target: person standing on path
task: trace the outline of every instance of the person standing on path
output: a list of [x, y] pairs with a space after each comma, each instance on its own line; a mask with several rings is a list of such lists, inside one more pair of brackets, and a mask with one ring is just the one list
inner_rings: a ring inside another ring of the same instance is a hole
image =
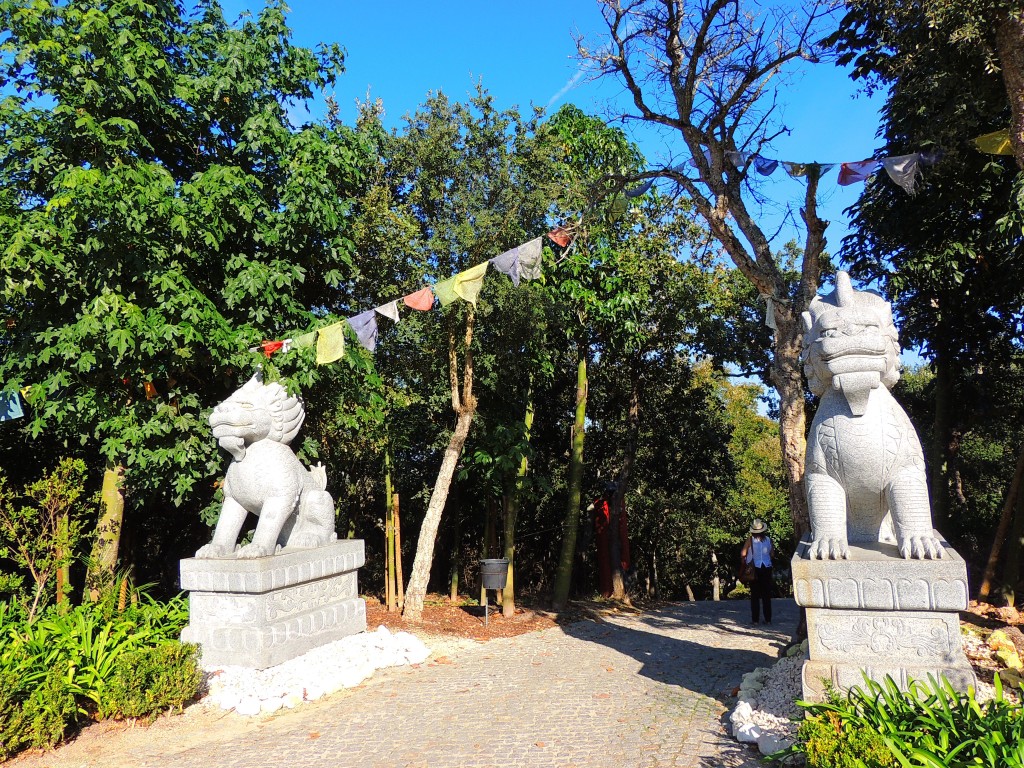
[[749, 530], [749, 535], [741, 551], [741, 560], [754, 566], [754, 579], [750, 586], [751, 594], [751, 618], [753, 624], [758, 624], [762, 611], [766, 623], [770, 624], [772, 617], [771, 601], [772, 593], [772, 563], [771, 558], [773, 551], [772, 543], [767, 534], [767, 525], [760, 518], [755, 518]]

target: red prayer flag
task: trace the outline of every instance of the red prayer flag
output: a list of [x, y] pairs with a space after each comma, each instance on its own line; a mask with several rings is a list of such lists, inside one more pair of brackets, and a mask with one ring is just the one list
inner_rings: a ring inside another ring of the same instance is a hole
[[272, 355], [273, 353], [278, 351], [284, 346], [284, 341], [263, 341], [261, 345], [263, 351], [268, 360]]
[[430, 287], [427, 286], [402, 298], [405, 305], [413, 309], [424, 311], [432, 309], [434, 304], [434, 295]]
[[547, 235], [551, 240], [561, 247], [567, 247], [573, 238], [572, 234], [567, 230], [559, 226], [549, 232]]
[[841, 164], [838, 181], [838, 184], [844, 186], [864, 181], [878, 169], [879, 161], [872, 159], [869, 159], [857, 162], [845, 162]]

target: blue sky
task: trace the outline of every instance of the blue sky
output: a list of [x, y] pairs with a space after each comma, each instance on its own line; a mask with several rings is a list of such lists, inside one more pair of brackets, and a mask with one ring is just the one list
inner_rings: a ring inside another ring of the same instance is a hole
[[[339, 43], [348, 51], [347, 70], [333, 90], [346, 123], [355, 120], [357, 100], [382, 98], [389, 125], [399, 126], [403, 115], [413, 112], [430, 91], [443, 90], [450, 98], [462, 100], [482, 81], [501, 108], [517, 105], [524, 110], [532, 104], [554, 108], [571, 101], [589, 113], [608, 116], [610, 104], [623, 97], [622, 87], [609, 79], [595, 83], [584, 80], [553, 101], [579, 71], [574, 36], [581, 34], [598, 45], [604, 25], [595, 0], [520, 0], [516, 3], [457, 0], [434, 3], [395, 0], [383, 5], [363, 0], [294, 0], [289, 18], [298, 45], [313, 46], [321, 41]], [[787, 160], [833, 162], [859, 160], [873, 155], [880, 100], [860, 96], [845, 73], [828, 64], [809, 66], [780, 92], [784, 123], [792, 132], [777, 141], [774, 156]], [[855, 200], [861, 186], [838, 187], [835, 169], [820, 183], [822, 212], [832, 223], [827, 232], [830, 251], [836, 252], [848, 220], [842, 211]], [[761, 213], [766, 230], [774, 231], [788, 209], [795, 214], [802, 201], [803, 184], [779, 170], [770, 179], [765, 190], [773, 205]], [[682, 145], [638, 130], [634, 136], [651, 163], [680, 153]], [[246, 10], [256, 13], [264, 6], [261, 0], [222, 0], [229, 20]], [[775, 242], [780, 245], [799, 231], [784, 228]]]

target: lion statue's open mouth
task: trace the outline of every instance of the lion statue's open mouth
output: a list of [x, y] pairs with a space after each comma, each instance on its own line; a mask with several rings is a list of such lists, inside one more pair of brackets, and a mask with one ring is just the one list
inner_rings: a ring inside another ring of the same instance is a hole
[[[301, 427], [305, 414], [301, 399], [291, 395], [278, 383], [264, 384], [258, 375], [215, 408], [209, 418], [213, 435], [233, 459], [224, 480], [224, 501], [212, 541], [197, 552], [197, 557], [260, 557], [272, 555], [280, 545], [289, 548], [310, 548], [328, 543], [335, 538], [333, 498], [326, 491], [326, 473], [321, 465], [306, 470], [289, 446]], [[251, 543], [236, 549], [236, 543], [246, 517], [250, 512], [260, 517]]]

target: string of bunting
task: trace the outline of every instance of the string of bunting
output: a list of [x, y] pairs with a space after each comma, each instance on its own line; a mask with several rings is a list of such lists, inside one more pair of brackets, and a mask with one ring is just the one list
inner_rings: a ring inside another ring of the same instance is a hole
[[[433, 309], [436, 303], [442, 308], [460, 299], [475, 305], [483, 284], [484, 277], [490, 267], [508, 276], [517, 288], [522, 280], [535, 280], [540, 278], [543, 247], [543, 237], [537, 237], [466, 270], [409, 294], [335, 323], [287, 339], [267, 341], [249, 349], [253, 352], [262, 352], [269, 359], [273, 354], [315, 346], [317, 364], [328, 364], [343, 358], [345, 346], [345, 325], [350, 327], [361, 345], [369, 351], [374, 353], [378, 337], [378, 317], [384, 317], [396, 324], [400, 320], [399, 303], [412, 310], [425, 311]], [[568, 247], [573, 236], [569, 229], [558, 226], [545, 235], [562, 248]]]
[[[508, 276], [517, 288], [522, 280], [540, 279], [544, 237], [537, 237], [446, 279], [338, 322], [284, 339], [264, 341], [248, 350], [262, 353], [269, 359], [272, 355], [315, 346], [317, 365], [329, 364], [343, 358], [345, 346], [345, 325], [351, 327], [361, 345], [371, 352], [375, 350], [378, 334], [378, 315], [396, 323], [400, 321], [399, 302], [411, 310], [430, 311], [437, 304], [444, 307], [460, 299], [475, 305], [482, 287], [484, 277], [490, 266]], [[0, 390], [0, 422], [23, 418], [22, 397], [28, 400], [27, 386], [20, 393]], [[545, 236], [564, 249], [572, 243], [573, 233], [569, 228], [557, 226]], [[146, 398], [151, 400], [157, 393], [152, 383], [144, 382]]]
[[[836, 163], [797, 162], [768, 158], [756, 153], [733, 151], [725, 151], [726, 158], [739, 170], [751, 169], [762, 176], [770, 176], [781, 166], [790, 177], [803, 180], [816, 173], [819, 178], [835, 168], [839, 167], [838, 184], [844, 186], [864, 181], [883, 167], [892, 180], [909, 194], [915, 193], [922, 166], [931, 165], [940, 160], [940, 152], [917, 152], [903, 155]], [[647, 193], [655, 179], [649, 179], [639, 186], [623, 192], [627, 198], [634, 198]], [[691, 160], [686, 164], [675, 166], [668, 170], [682, 172], [686, 165], [695, 166], [695, 161]], [[711, 158], [709, 149], [704, 149], [704, 155], [710, 165]]]

